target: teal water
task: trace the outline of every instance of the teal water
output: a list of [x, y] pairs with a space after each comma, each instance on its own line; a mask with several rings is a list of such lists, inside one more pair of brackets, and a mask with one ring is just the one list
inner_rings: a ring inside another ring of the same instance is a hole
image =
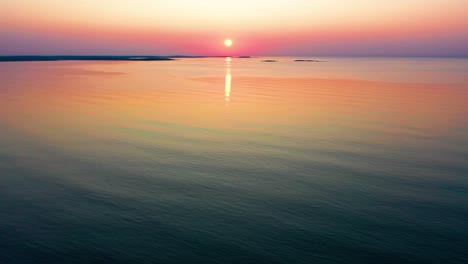
[[323, 62], [292, 62], [296, 58], [280, 57], [276, 63], [262, 63], [263, 58], [239, 59], [214, 58], [148, 62], [28, 62], [0, 63], [0, 263], [387, 263], [468, 263], [468, 77], [468, 59], [356, 58], [317, 58]]

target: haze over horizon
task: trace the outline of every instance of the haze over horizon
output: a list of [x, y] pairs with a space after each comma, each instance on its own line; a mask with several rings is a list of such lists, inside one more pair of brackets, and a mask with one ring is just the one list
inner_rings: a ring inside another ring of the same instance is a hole
[[[260, 55], [369, 56], [468, 56], [468, 23], [465, 18], [466, 1], [460, 0], [416, 0], [410, 2], [398, 0], [392, 2], [363, 0], [353, 1], [309, 1], [303, 0], [253, 1], [239, 0], [234, 2], [177, 0], [173, 1], [128, 0], [115, 0], [68, 2], [56, 0], [33, 1], [29, 0], [3, 2], [0, 12], [0, 55], [173, 55], [177, 54], [214, 56], [221, 55]], [[223, 45], [225, 38], [232, 38], [234, 45], [228, 48]]]

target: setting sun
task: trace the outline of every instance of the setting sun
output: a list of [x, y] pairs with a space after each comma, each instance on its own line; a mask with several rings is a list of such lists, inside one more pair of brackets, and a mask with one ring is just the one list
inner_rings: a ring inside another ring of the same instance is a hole
[[228, 47], [232, 46], [233, 43], [231, 39], [226, 39], [224, 43], [226, 47]]

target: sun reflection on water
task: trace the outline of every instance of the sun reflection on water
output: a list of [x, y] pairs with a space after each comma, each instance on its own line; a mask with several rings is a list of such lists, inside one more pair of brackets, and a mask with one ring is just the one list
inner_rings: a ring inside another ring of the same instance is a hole
[[231, 78], [232, 80], [231, 73], [230, 63], [231, 61], [231, 57], [226, 57], [226, 67], [225, 86], [225, 99], [226, 103], [229, 103], [231, 94]]

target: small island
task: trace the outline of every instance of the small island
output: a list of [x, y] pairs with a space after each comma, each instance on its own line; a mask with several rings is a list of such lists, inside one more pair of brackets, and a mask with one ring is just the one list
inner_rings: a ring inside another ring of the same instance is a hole
[[321, 62], [323, 61], [308, 59], [297, 59], [293, 61], [297, 62]]

